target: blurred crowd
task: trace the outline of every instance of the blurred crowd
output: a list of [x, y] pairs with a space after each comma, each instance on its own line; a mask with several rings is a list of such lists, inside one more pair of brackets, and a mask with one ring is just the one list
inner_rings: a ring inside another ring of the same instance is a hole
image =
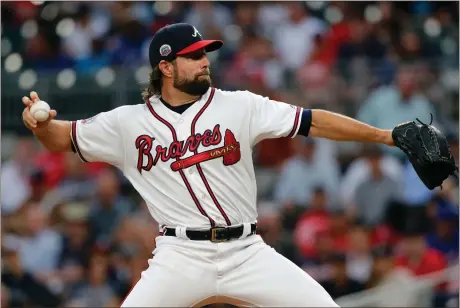
[[[314, 1], [308, 2], [178, 2], [39, 2], [32, 2], [7, 2], [2, 7], [2, 56], [5, 70], [10, 73], [31, 69], [44, 78], [47, 72], [56, 73], [64, 69], [73, 69], [81, 76], [91, 76], [105, 67], [118, 68], [126, 73], [148, 64], [148, 47], [152, 33], [164, 25], [182, 21], [192, 23], [205, 38], [223, 39], [225, 44], [222, 49], [209, 55], [212, 65], [213, 81], [217, 87], [231, 90], [243, 88], [300, 105], [322, 107], [352, 115], [357, 113], [362, 102], [368, 98], [369, 92], [380, 86], [392, 84], [399, 67], [410, 68], [413, 74], [405, 74], [406, 93], [415, 87], [433, 104], [445, 121], [458, 120], [458, 2], [364, 2], [356, 3], [335, 1], [331, 2]], [[385, 96], [392, 96], [392, 92], [385, 92]]]
[[[446, 133], [455, 158], [459, 164], [458, 101], [458, 2], [160, 2], [35, 2], [2, 2], [2, 79], [12, 78], [14, 71], [8, 61], [21, 59], [18, 70], [33, 70], [42, 76], [53, 75], [63, 69], [72, 68], [80, 76], [90, 76], [106, 66], [129, 71], [148, 64], [148, 46], [152, 34], [163, 25], [182, 21], [193, 23], [204, 37], [224, 39], [223, 49], [210, 55], [214, 85], [227, 90], [243, 89], [308, 108], [323, 108], [352, 116], [375, 126], [388, 129], [399, 123], [418, 118], [427, 124], [431, 120]], [[427, 190], [400, 150], [393, 148], [297, 137], [263, 141], [253, 150], [258, 187], [259, 233], [265, 241], [320, 282], [334, 298], [371, 288], [383, 282], [397, 269], [405, 269], [417, 276], [443, 270], [459, 262], [459, 181], [454, 178], [447, 179], [441, 189]], [[1, 199], [2, 221], [2, 307], [69, 306], [115, 306], [120, 304], [147, 265], [159, 230], [140, 197], [117, 169], [100, 163], [84, 164], [74, 154], [48, 153], [29, 135], [14, 139], [7, 151], [2, 148]], [[437, 285], [433, 304], [437, 307], [449, 305], [451, 299], [458, 296], [458, 281]]]

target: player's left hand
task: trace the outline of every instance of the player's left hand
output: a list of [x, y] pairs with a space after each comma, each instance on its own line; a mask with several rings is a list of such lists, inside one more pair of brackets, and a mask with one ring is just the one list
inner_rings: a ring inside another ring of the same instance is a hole
[[414, 121], [403, 123], [395, 127], [392, 134], [395, 144], [398, 147], [407, 155], [417, 174], [427, 188], [431, 190], [439, 186], [451, 175], [458, 173], [458, 168], [452, 154], [446, 138], [439, 130], [430, 124], [425, 124], [417, 119], [420, 123], [419, 125]]

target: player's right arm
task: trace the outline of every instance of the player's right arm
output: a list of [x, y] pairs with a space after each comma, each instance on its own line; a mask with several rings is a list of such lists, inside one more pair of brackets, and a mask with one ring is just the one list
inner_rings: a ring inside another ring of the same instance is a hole
[[50, 118], [45, 122], [37, 123], [30, 113], [30, 106], [35, 102], [39, 101], [38, 95], [33, 91], [30, 98], [22, 98], [26, 107], [23, 113], [23, 119], [25, 124], [34, 134], [37, 138], [49, 151], [58, 152], [67, 152], [72, 151], [78, 154], [81, 160], [85, 162], [105, 162], [118, 167], [122, 168], [125, 156], [125, 147], [123, 143], [123, 135], [120, 127], [119, 114], [119, 108], [106, 112], [102, 112], [90, 119], [74, 121], [62, 121], [54, 120], [56, 113], [54, 110], [50, 111]]
[[72, 151], [72, 144], [70, 135], [71, 129], [71, 125], [69, 121], [53, 120], [57, 114], [55, 110], [50, 110], [50, 114], [48, 120], [44, 122], [37, 122], [33, 117], [30, 111], [32, 104], [40, 100], [36, 92], [30, 92], [30, 98], [25, 96], [21, 100], [26, 106], [22, 114], [24, 125], [33, 132], [35, 136], [47, 150], [54, 152], [68, 152]]

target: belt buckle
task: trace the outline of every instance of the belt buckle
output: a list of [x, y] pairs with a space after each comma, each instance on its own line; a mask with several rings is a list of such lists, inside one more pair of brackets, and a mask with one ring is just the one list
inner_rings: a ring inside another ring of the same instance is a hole
[[217, 239], [216, 236], [218, 237], [219, 236], [219, 232], [226, 232], [227, 230], [227, 228], [223, 227], [215, 227], [211, 229], [211, 242], [219, 243], [221, 242], [225, 242], [229, 240], [227, 239]]

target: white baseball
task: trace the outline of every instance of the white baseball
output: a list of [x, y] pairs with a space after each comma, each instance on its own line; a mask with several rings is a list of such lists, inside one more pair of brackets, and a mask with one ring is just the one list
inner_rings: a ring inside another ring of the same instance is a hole
[[49, 104], [44, 101], [39, 101], [37, 102], [32, 104], [30, 111], [35, 120], [39, 121], [37, 122], [42, 122], [47, 120], [49, 116], [50, 108]]

